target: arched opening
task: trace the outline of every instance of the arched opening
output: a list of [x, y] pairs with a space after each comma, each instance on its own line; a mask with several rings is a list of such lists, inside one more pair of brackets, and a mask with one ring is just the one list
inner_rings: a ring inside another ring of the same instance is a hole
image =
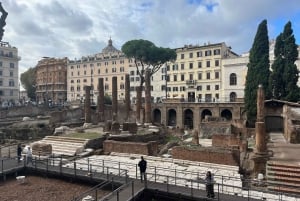
[[176, 127], [176, 111], [174, 109], [170, 109], [168, 112], [168, 121], [167, 126], [172, 126]]
[[221, 113], [221, 117], [226, 119], [228, 121], [232, 120], [232, 114], [230, 110], [226, 109], [224, 109]]
[[201, 121], [205, 119], [206, 116], [212, 116], [212, 112], [209, 110], [208, 109], [204, 109], [201, 114]]
[[235, 92], [231, 92], [230, 95], [230, 102], [235, 102], [237, 97], [236, 93]]
[[153, 119], [154, 123], [159, 124], [161, 124], [161, 111], [158, 109], [154, 109], [153, 114]]
[[267, 116], [265, 117], [266, 131], [269, 132], [282, 132], [284, 131], [283, 122], [283, 118], [280, 116]]
[[193, 111], [190, 109], [186, 109], [184, 112], [184, 128], [191, 129], [193, 129]]

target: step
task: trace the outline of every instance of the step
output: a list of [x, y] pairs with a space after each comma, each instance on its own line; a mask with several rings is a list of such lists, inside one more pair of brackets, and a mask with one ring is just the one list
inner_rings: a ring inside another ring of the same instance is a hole
[[272, 167], [276, 166], [277, 167], [293, 168], [298, 169], [300, 168], [300, 165], [293, 164], [289, 163], [285, 163], [276, 161], [269, 161], [267, 164], [267, 166]]
[[268, 164], [267, 168], [267, 172], [269, 170], [273, 170], [285, 172], [295, 172], [300, 173], [300, 168], [295, 166], [295, 168], [291, 168], [290, 166], [290, 168], [286, 167], [276, 166], [269, 166]]
[[281, 181], [268, 180], [267, 183], [272, 185], [273, 184], [277, 186], [291, 187], [295, 187], [299, 189], [300, 192], [300, 183], [296, 183]]
[[67, 137], [55, 136], [47, 136], [43, 139], [48, 139], [56, 141], [62, 141], [81, 142], [83, 143], [88, 141], [88, 139], [76, 138]]
[[300, 173], [288, 172], [276, 171], [272, 170], [268, 170], [267, 173], [268, 177], [271, 176], [283, 177], [290, 178], [298, 178], [300, 182]]
[[80, 146], [84, 147], [85, 144], [81, 143], [74, 143], [66, 142], [60, 141], [62, 142], [56, 141], [48, 141], [42, 140], [37, 142], [48, 144], [54, 145], [69, 146]]
[[277, 186], [268, 186], [268, 188], [267, 186], [268, 190], [270, 190], [282, 192], [291, 193], [300, 194], [300, 189], [298, 188], [281, 187]]

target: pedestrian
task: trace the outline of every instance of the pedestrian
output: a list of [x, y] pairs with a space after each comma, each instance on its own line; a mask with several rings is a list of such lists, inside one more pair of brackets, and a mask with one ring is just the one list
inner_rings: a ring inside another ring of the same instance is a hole
[[143, 182], [143, 179], [146, 183], [146, 172], [147, 164], [146, 160], [144, 160], [143, 156], [141, 156], [141, 160], [139, 161], [138, 165], [140, 169], [140, 172], [141, 182]]
[[32, 165], [33, 164], [32, 159], [32, 152], [30, 147], [28, 147], [26, 157], [26, 163], [28, 164], [30, 161]]
[[206, 190], [208, 199], [209, 198], [213, 198], [215, 197], [214, 192], [214, 179], [210, 171], [209, 170], [206, 174], [205, 180], [206, 184]]
[[18, 144], [17, 151], [18, 162], [22, 161], [21, 160], [22, 152], [21, 144]]

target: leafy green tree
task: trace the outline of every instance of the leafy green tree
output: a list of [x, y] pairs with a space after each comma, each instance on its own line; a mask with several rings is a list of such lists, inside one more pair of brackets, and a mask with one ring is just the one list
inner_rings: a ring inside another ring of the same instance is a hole
[[[122, 51], [128, 58], [132, 58], [134, 61], [138, 76], [140, 77], [140, 83], [139, 88], [142, 89], [145, 81], [145, 75], [146, 71], [150, 71], [150, 77], [158, 71], [161, 67], [164, 64], [168, 61], [172, 61], [176, 59], [176, 51], [172, 49], [168, 48], [164, 48], [155, 46], [155, 44], [147, 40], [140, 39], [136, 40], [127, 41], [122, 47]], [[137, 98], [137, 102], [136, 106], [137, 108], [136, 112], [139, 119], [139, 115], [141, 106], [141, 101]], [[138, 93], [136, 97], [141, 97], [142, 90], [138, 90], [137, 93]], [[145, 93], [150, 92], [151, 88], [147, 89], [145, 87]]]
[[296, 45], [291, 23], [290, 21], [285, 25], [283, 33], [280, 33], [276, 39], [274, 54], [275, 58], [272, 68], [271, 79], [270, 78], [272, 88], [273, 96], [276, 99], [291, 101], [298, 101], [300, 97], [299, 91], [299, 87], [297, 86], [298, 78], [299, 78], [298, 74], [299, 72], [295, 63], [298, 57], [297, 45]]
[[252, 47], [250, 51], [247, 75], [246, 77], [245, 92], [245, 106], [247, 113], [247, 118], [248, 122], [252, 126], [256, 119], [257, 109], [257, 90], [260, 83], [264, 87], [266, 99], [271, 96], [269, 85], [268, 87], [269, 81], [270, 72], [269, 65], [270, 67], [269, 54], [269, 43], [267, 25], [267, 20], [263, 20], [259, 25], [257, 31]]
[[29, 68], [27, 71], [21, 74], [20, 80], [23, 87], [27, 92], [27, 96], [32, 100], [35, 100], [36, 98], [36, 69], [34, 68]]

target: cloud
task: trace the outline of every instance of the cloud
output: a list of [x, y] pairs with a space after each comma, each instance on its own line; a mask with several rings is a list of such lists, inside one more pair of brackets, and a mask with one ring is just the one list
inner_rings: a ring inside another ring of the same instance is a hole
[[288, 4], [283, 0], [277, 0], [275, 4], [273, 0], [238, 0], [174, 0], [170, 1], [158, 0], [106, 0], [105, 2], [97, 0], [66, 0], [62, 1], [54, 0], [7, 0], [2, 3], [8, 13], [3, 40], [8, 42], [17, 47], [22, 58], [20, 62], [21, 72], [30, 67], [35, 66], [42, 56], [65, 57], [72, 59], [99, 53], [107, 44], [108, 38], [112, 38], [114, 46], [119, 49], [126, 41], [136, 39], [146, 39], [152, 41], [158, 46], [176, 48], [188, 44], [201, 44], [209, 42], [214, 43], [224, 42], [231, 47], [234, 52], [241, 53], [248, 51], [251, 47], [259, 23], [264, 19], [268, 19], [269, 38], [275, 38], [282, 30], [284, 25], [288, 20], [292, 20], [295, 35], [298, 41], [300, 28], [299, 20], [300, 16], [299, 0], [290, 0]]

